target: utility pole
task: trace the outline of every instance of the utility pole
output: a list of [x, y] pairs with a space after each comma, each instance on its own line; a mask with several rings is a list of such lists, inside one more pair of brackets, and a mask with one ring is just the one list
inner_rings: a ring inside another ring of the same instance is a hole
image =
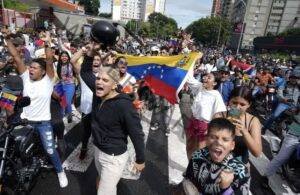
[[237, 48], [236, 53], [237, 54], [239, 53], [240, 47], [242, 40], [242, 36], [244, 33], [245, 19], [245, 18], [247, 15], [247, 5], [244, 0], [240, 0], [240, 2], [242, 2], [245, 8], [245, 13], [243, 19], [241, 30], [240, 34]]
[[220, 37], [222, 24], [220, 20], [219, 29], [217, 41], [217, 45], [219, 45]]

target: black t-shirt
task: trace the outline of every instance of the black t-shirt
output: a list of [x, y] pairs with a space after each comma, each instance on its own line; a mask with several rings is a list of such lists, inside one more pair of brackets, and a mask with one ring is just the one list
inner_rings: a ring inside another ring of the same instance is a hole
[[220, 189], [218, 182], [218, 177], [222, 170], [227, 169], [234, 171], [234, 179], [231, 185], [232, 190], [233, 189], [235, 194], [244, 194], [243, 192], [246, 187], [245, 183], [246, 184], [250, 176], [246, 167], [242, 162], [235, 158], [230, 154], [220, 163], [215, 163], [211, 160], [209, 152], [207, 148], [203, 148], [205, 149], [198, 150], [194, 152], [188, 166], [185, 177], [191, 181], [198, 189], [200, 193], [204, 195], [209, 194], [222, 194], [223, 189]]

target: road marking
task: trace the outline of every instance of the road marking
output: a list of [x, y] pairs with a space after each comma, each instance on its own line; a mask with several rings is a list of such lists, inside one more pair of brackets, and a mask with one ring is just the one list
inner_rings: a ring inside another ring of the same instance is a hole
[[[94, 158], [93, 153], [93, 145], [91, 139], [90, 139], [88, 144], [88, 148], [87, 157], [83, 161], [79, 160], [79, 156], [81, 147], [81, 143], [77, 146], [63, 163], [63, 167], [67, 170], [69, 170], [79, 172], [85, 172], [93, 161]], [[132, 143], [129, 138], [128, 145], [129, 158], [125, 169], [122, 178], [131, 179], [138, 179], [139, 177], [138, 175], [132, 174], [131, 170], [134, 162], [135, 162], [135, 153], [134, 148]], [[147, 143], [147, 141], [149, 133], [150, 123], [152, 116], [152, 111], [147, 111], [147, 110], [142, 114], [141, 121], [142, 126], [145, 134], [145, 143]], [[74, 121], [73, 123], [69, 124], [70, 127], [74, 127], [76, 122], [81, 122], [79, 121]]]
[[88, 145], [88, 149], [87, 154], [85, 159], [81, 161], [79, 158], [81, 147], [81, 143], [77, 146], [63, 163], [62, 167], [66, 169], [66, 170], [70, 170], [78, 172], [85, 172], [88, 168], [92, 162], [94, 158], [94, 150], [93, 145], [91, 140], [90, 138]]
[[170, 134], [168, 138], [168, 155], [169, 177], [169, 183], [172, 184], [179, 184], [183, 179], [182, 173], [185, 171], [188, 164], [188, 161], [186, 151], [186, 140], [181, 117], [180, 109], [178, 103], [173, 106], [175, 107], [172, 115], [167, 116], [172, 118], [171, 119], [169, 126], [170, 130]]

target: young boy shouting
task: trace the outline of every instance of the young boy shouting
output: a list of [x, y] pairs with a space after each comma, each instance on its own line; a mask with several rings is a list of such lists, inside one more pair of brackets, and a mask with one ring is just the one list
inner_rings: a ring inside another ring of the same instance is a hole
[[244, 184], [246, 184], [249, 178], [249, 174], [245, 165], [237, 159], [232, 156], [231, 152], [235, 146], [235, 126], [228, 120], [224, 118], [218, 118], [211, 121], [208, 126], [208, 132], [206, 140], [207, 146], [206, 148], [197, 150], [193, 154], [188, 166], [186, 173], [185, 178], [193, 183], [200, 193], [204, 195], [209, 194], [218, 194], [222, 195], [237, 194], [248, 194], [248, 190]]

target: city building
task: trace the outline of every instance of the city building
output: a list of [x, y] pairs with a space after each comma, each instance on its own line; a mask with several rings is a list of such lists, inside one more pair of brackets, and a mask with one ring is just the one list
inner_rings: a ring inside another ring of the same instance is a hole
[[221, 16], [229, 20], [231, 20], [231, 19], [233, 12], [233, 7], [236, 0], [223, 0], [221, 6]]
[[290, 28], [296, 27], [300, 27], [300, 22], [298, 19], [300, 16], [300, 0], [236, 0], [233, 5], [231, 16], [231, 20], [234, 24], [234, 28], [232, 34], [230, 42], [230, 46], [237, 49], [239, 42], [241, 48], [251, 48], [253, 45], [253, 40], [255, 37], [264, 36], [271, 34], [276, 35]]
[[266, 28], [265, 34], [270, 33], [275, 35], [284, 31], [290, 28], [296, 27], [300, 27], [300, 23], [299, 19], [300, 15], [300, 1], [298, 0], [285, 0], [287, 1], [279, 0], [273, 0], [272, 4], [272, 8], [269, 16], [268, 21]]
[[112, 16], [113, 20], [122, 21], [126, 22], [133, 19], [133, 20], [137, 20], [146, 21], [151, 13], [156, 12], [164, 13], [165, 9], [165, 1], [167, 0], [112, 0]]
[[213, 0], [211, 15], [212, 16], [221, 16], [222, 10], [222, 1], [220, 0]]

